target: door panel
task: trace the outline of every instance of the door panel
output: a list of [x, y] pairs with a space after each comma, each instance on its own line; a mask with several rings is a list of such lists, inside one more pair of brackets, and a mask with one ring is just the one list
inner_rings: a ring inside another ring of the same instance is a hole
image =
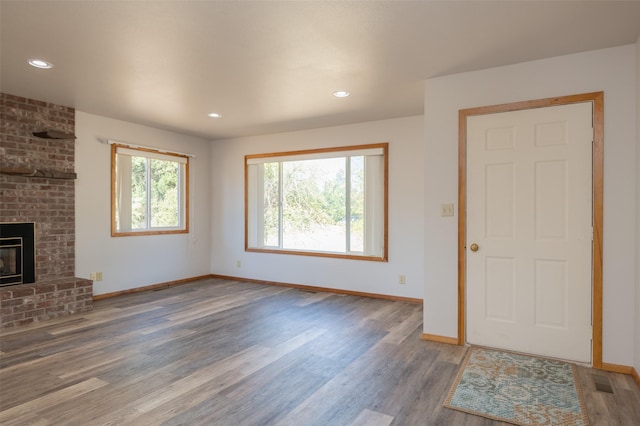
[[[467, 117], [467, 242], [466, 247], [467, 339], [470, 343], [584, 362], [591, 362], [592, 216], [592, 102], [572, 104]], [[469, 249], [473, 242], [480, 247], [475, 253]]]

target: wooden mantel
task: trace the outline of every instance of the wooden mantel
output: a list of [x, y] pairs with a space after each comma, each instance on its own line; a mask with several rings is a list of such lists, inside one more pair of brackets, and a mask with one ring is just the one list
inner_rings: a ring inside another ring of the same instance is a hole
[[62, 179], [76, 179], [78, 175], [74, 172], [65, 172], [61, 171], [49, 170], [36, 169], [25, 167], [2, 167], [0, 170], [0, 174], [16, 176], [27, 177], [39, 178]]

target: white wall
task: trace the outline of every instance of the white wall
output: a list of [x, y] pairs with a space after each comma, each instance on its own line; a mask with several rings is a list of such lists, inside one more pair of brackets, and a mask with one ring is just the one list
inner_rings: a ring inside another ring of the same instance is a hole
[[424, 250], [425, 278], [424, 333], [453, 337], [457, 337], [457, 224], [439, 217], [439, 203], [457, 198], [457, 159], [458, 109], [598, 91], [605, 91], [604, 198], [603, 284], [604, 288], [603, 362], [630, 365], [634, 363], [635, 307], [636, 216], [635, 212], [636, 146], [636, 74], [635, 45], [619, 47], [541, 60], [497, 68], [430, 79], [425, 83], [425, 227]]
[[640, 374], [640, 35], [636, 43], [636, 127], [636, 219], [636, 292], [635, 296], [636, 304], [636, 313], [635, 322], [636, 326], [635, 335], [635, 353], [634, 366], [637, 373]]
[[[416, 298], [422, 298], [424, 277], [422, 263], [424, 255], [423, 246], [423, 117], [417, 116], [344, 126], [218, 141], [213, 143], [211, 156], [213, 189], [212, 210], [212, 248], [211, 271], [216, 274], [255, 279]], [[373, 143], [389, 142], [389, 263], [354, 260], [244, 252], [244, 155]], [[406, 284], [400, 285], [397, 280], [400, 274], [406, 275]], [[236, 267], [237, 259], [241, 261], [241, 268]]]
[[[210, 142], [201, 139], [76, 111], [76, 151], [75, 160], [78, 177], [76, 181], [76, 276], [88, 278], [91, 272], [103, 272], [103, 281], [94, 283], [94, 294], [98, 295], [175, 280], [209, 274], [210, 237]], [[124, 237], [110, 237], [110, 181], [111, 163], [110, 146], [98, 142], [98, 138], [116, 140], [197, 155], [190, 164], [191, 205], [189, 234]]]

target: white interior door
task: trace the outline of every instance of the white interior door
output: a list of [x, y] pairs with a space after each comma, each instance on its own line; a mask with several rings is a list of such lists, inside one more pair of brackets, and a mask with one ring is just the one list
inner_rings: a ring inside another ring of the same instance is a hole
[[467, 117], [467, 236], [466, 249], [467, 339], [469, 343], [583, 362], [591, 362], [592, 250], [592, 102], [572, 104]]

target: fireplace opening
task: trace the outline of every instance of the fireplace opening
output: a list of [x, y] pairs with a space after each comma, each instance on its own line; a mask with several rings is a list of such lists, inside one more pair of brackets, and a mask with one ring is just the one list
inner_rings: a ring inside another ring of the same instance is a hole
[[31, 283], [35, 282], [35, 223], [2, 223], [0, 226], [0, 286], [4, 286]]
[[23, 242], [23, 238], [0, 238], [0, 285], [4, 285], [19, 284], [23, 282], [22, 271], [22, 264]]

